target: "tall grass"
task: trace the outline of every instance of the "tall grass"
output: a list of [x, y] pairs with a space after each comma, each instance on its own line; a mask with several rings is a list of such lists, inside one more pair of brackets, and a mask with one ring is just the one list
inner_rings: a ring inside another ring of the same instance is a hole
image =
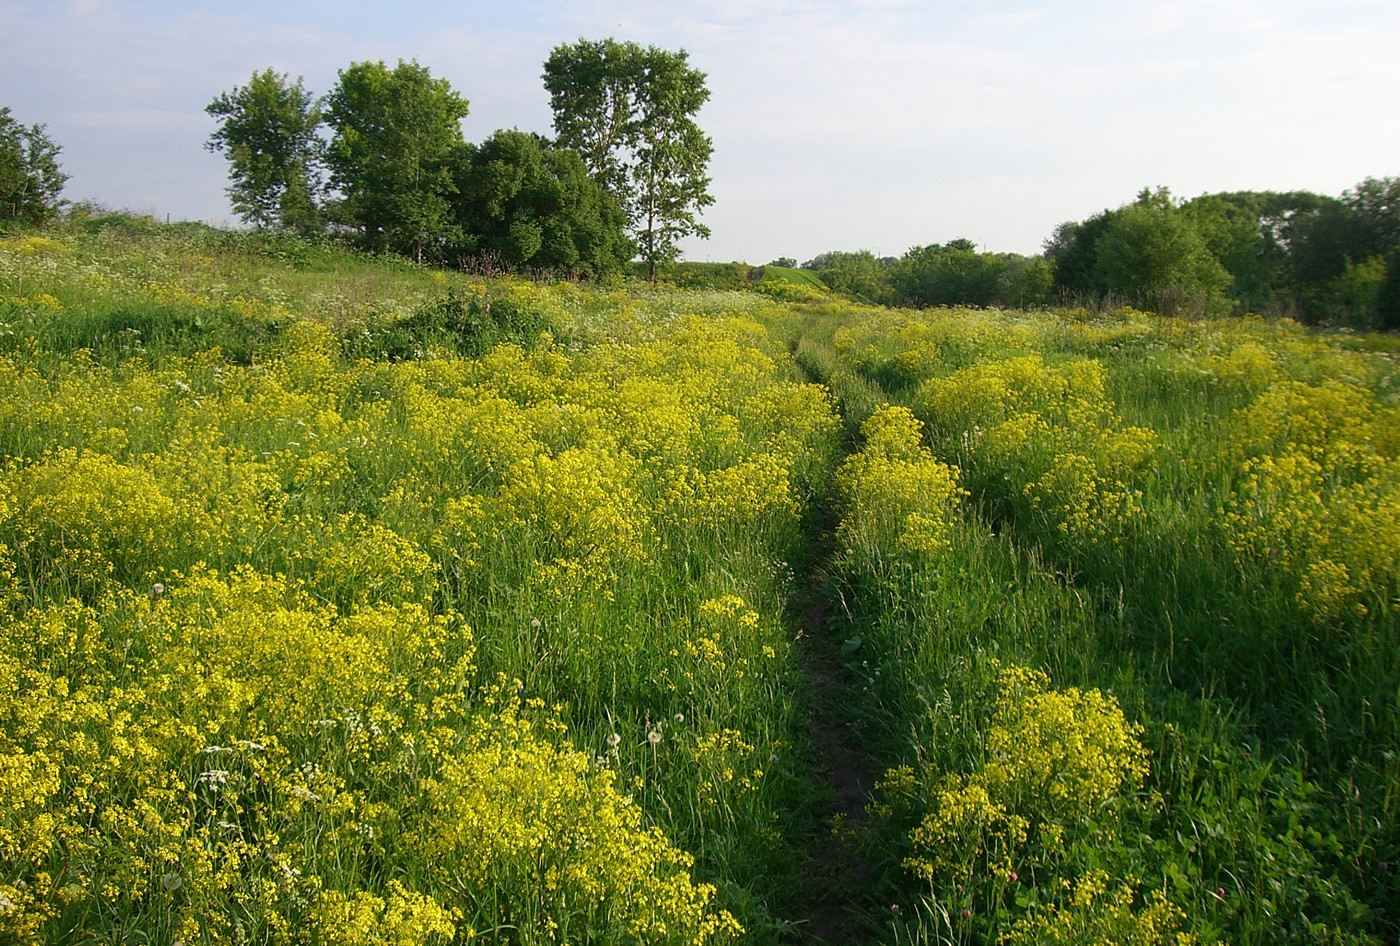
[[756, 297], [472, 281], [275, 241], [128, 227], [23, 238], [0, 246], [0, 294], [8, 332], [0, 359], [0, 598], [6, 611], [0, 701], [0, 937], [32, 943], [139, 937], [190, 942], [707, 942], [775, 938], [801, 903], [792, 884], [816, 815], [798, 708], [802, 684], [781, 617], [805, 503], [834, 463], [838, 422], [824, 393], [801, 383], [759, 319], [777, 307]]
[[[878, 844], [904, 846], [903, 871], [890, 868], [892, 891], [922, 904], [894, 922], [894, 938], [924, 941], [1055, 940], [1071, 928], [1082, 941], [1165, 941], [1185, 934], [1243, 942], [1381, 942], [1394, 935], [1395, 753], [1395, 583], [1394, 364], [1391, 356], [1271, 324], [1221, 323], [1185, 325], [1128, 311], [1099, 321], [1068, 314], [869, 312], [832, 332], [839, 370], [856, 371], [911, 406], [927, 426], [933, 456], [953, 464], [971, 499], [948, 528], [956, 538], [936, 556], [900, 556], [898, 536], [866, 536], [885, 553], [848, 555], [843, 566], [875, 692], [871, 726], [891, 747]], [[1105, 688], [1138, 724], [1151, 770], [1139, 793], [1123, 793], [1079, 849], [1036, 840], [1046, 814], [994, 791], [978, 814], [982, 842], [953, 863], [919, 853], [936, 826], [957, 824], [953, 813], [1008, 760], [988, 753], [1012, 717], [994, 677], [1009, 664], [1042, 670], [1055, 688]], [[1095, 880], [1100, 869], [1126, 883], [1118, 891]], [[859, 494], [849, 495], [847, 521], [859, 510]]]
[[[103, 941], [330, 943], [794, 941], [811, 894], [802, 881], [825, 828], [806, 717], [811, 699], [787, 611], [820, 590], [853, 687], [844, 703], [881, 778], [861, 843], [873, 870], [868, 937], [896, 942], [1379, 943], [1398, 934], [1400, 611], [1400, 392], [1393, 346], [1270, 322], [1173, 322], [1146, 314], [918, 312], [865, 309], [794, 289], [764, 294], [475, 279], [284, 238], [108, 219], [0, 241], [0, 940], [28, 943]], [[830, 511], [832, 560], [808, 562]], [[825, 589], [798, 588], [793, 563], [828, 578]]]

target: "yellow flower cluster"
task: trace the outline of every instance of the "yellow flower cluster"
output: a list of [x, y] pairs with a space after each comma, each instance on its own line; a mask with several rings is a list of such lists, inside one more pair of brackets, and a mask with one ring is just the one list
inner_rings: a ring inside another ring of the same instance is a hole
[[[750, 588], [734, 562], [772, 564], [775, 537], [795, 532], [800, 498], [829, 467], [838, 421], [826, 392], [791, 380], [762, 324], [709, 311], [738, 308], [698, 296], [691, 311], [664, 312], [631, 296], [525, 284], [489, 289], [570, 327], [569, 342], [498, 346], [479, 359], [349, 360], [329, 325], [290, 316], [274, 286], [211, 284], [212, 258], [152, 254], [65, 273], [43, 269], [43, 254], [3, 259], [73, 314], [121, 301], [283, 323], [255, 359], [234, 364], [216, 349], [183, 355], [150, 347], [124, 362], [99, 352], [7, 348], [0, 356], [0, 909], [0, 941], [43, 942], [76, 916], [94, 940], [125, 924], [155, 941], [382, 944], [495, 941], [721, 942], [739, 931], [657, 823], [692, 840], [716, 824], [737, 833], [774, 821], [756, 802], [777, 739], [762, 720], [779, 694], [786, 635], [728, 587]], [[686, 715], [651, 756], [693, 780], [648, 778], [645, 811], [568, 741], [585, 738], [483, 698], [479, 666], [590, 693], [560, 713], [587, 732], [630, 672], [667, 705], [661, 718]], [[349, 319], [353, 284], [311, 306]], [[650, 574], [663, 569], [686, 580], [660, 589]], [[741, 710], [760, 723], [747, 737], [733, 723]]]
[[848, 458], [837, 472], [836, 483], [845, 504], [837, 535], [851, 561], [874, 571], [883, 557], [890, 555], [927, 559], [947, 550], [958, 505], [967, 494], [958, 484], [958, 471], [936, 459], [922, 444], [922, 425], [906, 407], [885, 407], [872, 414], [862, 426], [865, 448]]
[[1200, 941], [1195, 934], [1181, 929], [1186, 915], [1159, 891], [1155, 891], [1139, 905], [1139, 897], [1130, 885], [1112, 883], [1105, 871], [1093, 870], [1073, 884], [1066, 883], [1068, 902], [1035, 908], [999, 939], [1002, 946], [1193, 946]]
[[508, 703], [491, 718], [478, 718], [462, 737], [463, 743], [427, 786], [421, 845], [442, 885], [460, 890], [472, 911], [503, 927], [513, 927], [518, 941], [567, 943], [584, 940], [698, 945], [743, 932], [729, 913], [708, 909], [715, 888], [691, 882], [691, 857], [671, 846], [657, 829], [644, 827], [640, 810], [616, 789], [611, 770], [594, 770], [586, 754], [552, 744]]
[[[1096, 690], [1052, 690], [1044, 673], [1013, 665], [1000, 670], [994, 716], [985, 744], [987, 760], [974, 774], [945, 776], [928, 799], [929, 809], [910, 836], [916, 853], [905, 862], [907, 868], [943, 888], [1005, 874], [1031, 861], [1052, 857], [1061, 850], [1068, 836], [1092, 827], [1099, 837], [1112, 830], [1110, 802], [1139, 790], [1148, 772], [1147, 754], [1140, 742], [1141, 728], [1127, 722], [1115, 700]], [[908, 769], [888, 775], [884, 790], [890, 794], [908, 793], [914, 773]]]
[[985, 361], [924, 382], [915, 395], [915, 410], [955, 445], [963, 469], [976, 470], [981, 477], [1010, 481], [1037, 514], [1063, 538], [1075, 543], [1091, 543], [1111, 538], [1122, 541], [1125, 527], [1143, 515], [1142, 491], [1137, 474], [1156, 449], [1156, 437], [1149, 429], [1122, 425], [1105, 390], [1106, 370], [1097, 360], [1074, 360], [1052, 365], [1037, 353], [1004, 360]]
[[0, 252], [19, 254], [29, 256], [54, 253], [69, 249], [68, 245], [58, 240], [43, 235], [28, 235], [6, 238], [0, 241]]
[[19, 515], [12, 522], [12, 549], [33, 582], [44, 583], [54, 580], [64, 582], [72, 594], [92, 594], [110, 581], [131, 587], [143, 587], [159, 577], [160, 564], [173, 562], [185, 536], [206, 526], [208, 522], [175, 504], [148, 470], [116, 462], [103, 454], [79, 454], [71, 448], [62, 450], [50, 459], [9, 471]]
[[1379, 405], [1369, 390], [1333, 379], [1314, 386], [1291, 381], [1278, 384], [1235, 415], [1233, 436], [1227, 447], [1227, 464], [1243, 454], [1236, 483], [1219, 510], [1218, 524], [1243, 569], [1259, 568], [1292, 584], [1298, 606], [1319, 623], [1360, 619], [1373, 612], [1400, 613], [1400, 421], [1400, 409]]

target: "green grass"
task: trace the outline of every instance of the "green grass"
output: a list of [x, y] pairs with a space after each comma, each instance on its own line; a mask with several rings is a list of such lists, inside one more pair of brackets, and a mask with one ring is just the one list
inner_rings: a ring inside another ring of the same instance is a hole
[[[0, 938], [19, 941], [388, 942], [412, 927], [416, 942], [625, 942], [799, 942], [820, 890], [809, 881], [834, 829], [870, 866], [867, 888], [847, 891], [869, 942], [1053, 942], [1063, 922], [1120, 942], [1373, 943], [1394, 941], [1400, 911], [1400, 730], [1396, 563], [1400, 385], [1392, 344], [1271, 322], [1175, 322], [1140, 313], [898, 312], [831, 301], [804, 271], [717, 263], [668, 266], [661, 284], [585, 285], [467, 277], [285, 237], [109, 217], [0, 240], [0, 680], [0, 869]], [[866, 828], [826, 824], [795, 607], [822, 597], [848, 688], [840, 703], [881, 783]]]
[[[1394, 444], [1393, 415], [1386, 413], [1396, 365], [1385, 354], [1283, 327], [1229, 323], [1197, 327], [1133, 314], [1091, 325], [1060, 315], [866, 312], [815, 325], [798, 346], [800, 361], [835, 389], [854, 390], [852, 372], [916, 407], [930, 425], [932, 452], [961, 465], [972, 494], [950, 550], [932, 564], [888, 552], [872, 566], [852, 559], [843, 572], [860, 670], [874, 698], [859, 711], [888, 765], [912, 765], [923, 785], [913, 801], [895, 788], [874, 833], [876, 847], [914, 853], [919, 820], [945, 810], [928, 783], [977, 777], [988, 732], [990, 659], [1046, 671], [1056, 687], [1106, 687], [1139, 724], [1154, 767], [1143, 798], [1120, 809], [1118, 827], [1081, 852], [1028, 847], [1017, 891], [985, 887], [962, 924], [948, 905], [964, 896], [933, 877], [926, 887], [890, 858], [884, 899], [925, 904], [894, 925], [896, 941], [980, 941], [1035, 921], [1035, 904], [1056, 898], [1054, 883], [1101, 869], [1165, 891], [1181, 913], [1181, 928], [1234, 942], [1384, 942], [1392, 933], [1397, 900], [1386, 867], [1395, 853], [1396, 715], [1382, 706], [1400, 678], [1388, 647], [1396, 628], [1383, 591], [1394, 579], [1393, 555], [1372, 577], [1379, 593], [1364, 621], [1340, 615], [1319, 626], [1295, 574], [1261, 567], [1232, 549], [1220, 513], [1240, 487], [1239, 465], [1255, 449], [1232, 446], [1259, 427], [1238, 413], [1291, 376], [1315, 384], [1364, 382], [1376, 400], [1367, 436]], [[1091, 356], [1106, 368], [1102, 393], [1065, 395], [1103, 403], [1068, 427], [1054, 402], [997, 395], [981, 407], [931, 397], [927, 379], [998, 378], [989, 366], [1033, 351], [1043, 355], [1041, 390], [1076, 359]], [[1137, 490], [1139, 497], [1117, 521], [1096, 494], [1083, 521], [1069, 518], [1081, 507], [1062, 471], [1076, 452], [1097, 466], [1098, 488]], [[1106, 466], [1101, 451], [1135, 423], [1155, 432], [1151, 461], [1136, 469]], [[1029, 410], [1048, 424], [1028, 440], [1001, 440], [997, 424]], [[1376, 543], [1392, 534], [1382, 512], [1367, 528]], [[1232, 359], [1230, 351], [1248, 345], [1266, 353], [1269, 369], [1256, 357]], [[959, 406], [956, 420], [937, 413], [943, 402]], [[1117, 937], [1129, 937], [1128, 917], [1117, 916]], [[1367, 489], [1395, 489], [1381, 473]]]

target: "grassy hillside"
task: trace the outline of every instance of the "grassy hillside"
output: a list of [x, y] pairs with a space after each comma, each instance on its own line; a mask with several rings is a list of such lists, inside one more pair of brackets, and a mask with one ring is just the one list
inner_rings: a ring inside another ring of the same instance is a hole
[[805, 271], [687, 264], [653, 285], [588, 286], [467, 277], [281, 238], [107, 218], [0, 243], [0, 942], [375, 943], [495, 942], [1384, 943], [1400, 934], [1400, 704], [1400, 375], [1392, 339], [1308, 333], [1286, 322], [1173, 322], [1143, 313], [902, 312], [833, 303]]

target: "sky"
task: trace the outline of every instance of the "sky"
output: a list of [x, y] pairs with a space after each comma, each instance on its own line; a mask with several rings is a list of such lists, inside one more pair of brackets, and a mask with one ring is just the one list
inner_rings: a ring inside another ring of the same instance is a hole
[[1036, 254], [1058, 224], [1130, 202], [1143, 187], [1167, 186], [1178, 198], [1230, 190], [1307, 190], [1336, 196], [1368, 177], [1400, 177], [1400, 3], [1388, 0], [1223, 0], [1041, 2], [1013, 0], [578, 0], [419, 0], [393, 4], [384, 0], [0, 0], [0, 102], [23, 124], [44, 123], [71, 178], [64, 196], [174, 219], [236, 225], [225, 194], [228, 163], [204, 145], [216, 125], [203, 108], [269, 66], [323, 95], [351, 62], [416, 60], [470, 101], [463, 135], [478, 142], [502, 127], [550, 134], [551, 116], [540, 73], [551, 50], [562, 43], [609, 37], [688, 52], [691, 65], [706, 73], [711, 97], [696, 119], [714, 143], [708, 241], [687, 240], [684, 258], [761, 264], [783, 256], [804, 261], [828, 250], [867, 250], [894, 257], [915, 246], [966, 238], [990, 251]]

